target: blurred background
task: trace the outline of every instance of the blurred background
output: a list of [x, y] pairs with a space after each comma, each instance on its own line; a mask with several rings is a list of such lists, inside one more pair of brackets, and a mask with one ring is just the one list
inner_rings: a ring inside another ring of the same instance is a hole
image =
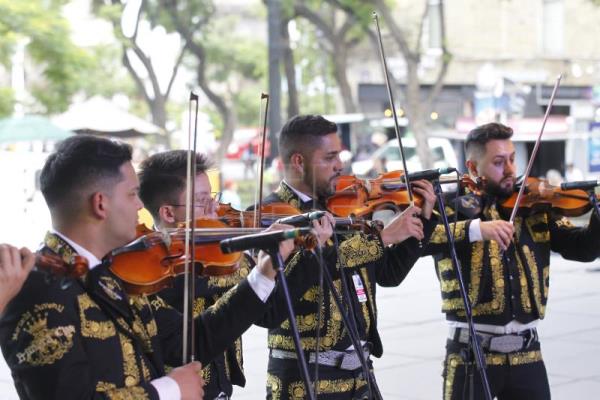
[[214, 161], [213, 183], [235, 207], [244, 208], [254, 202], [261, 128], [265, 105], [260, 93], [270, 94], [265, 185], [266, 194], [279, 181], [282, 168], [277, 152], [277, 133], [289, 116], [318, 112], [338, 124], [345, 150], [342, 155], [347, 173], [369, 176], [402, 168], [381, 67], [372, 12], [379, 14], [401, 132], [404, 139], [409, 170], [453, 166], [464, 172], [463, 142], [469, 130], [482, 123], [498, 121], [514, 127], [518, 161], [522, 172], [531, 153], [557, 74], [564, 75], [532, 174], [553, 182], [600, 177], [600, 45], [600, 0], [263, 0], [0, 0], [0, 232], [0, 241], [35, 248], [51, 223], [38, 183], [40, 169], [57, 142], [70, 135], [93, 134], [125, 140], [134, 146], [136, 164], [154, 152], [187, 147], [190, 90], [199, 95], [198, 134], [199, 151], [209, 153]]

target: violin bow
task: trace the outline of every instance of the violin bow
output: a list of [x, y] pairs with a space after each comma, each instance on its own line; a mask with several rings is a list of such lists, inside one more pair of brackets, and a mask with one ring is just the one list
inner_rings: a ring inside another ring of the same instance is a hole
[[373, 10], [372, 16], [375, 22], [378, 41], [379, 46], [379, 50], [384, 77], [391, 109], [393, 117], [395, 132], [399, 145], [403, 165], [405, 182], [407, 186], [407, 190], [409, 197], [410, 206], [414, 206], [414, 198], [412, 189], [410, 184], [404, 149], [401, 138], [397, 114], [389, 78], [389, 74], [380, 28], [378, 14]]
[[518, 193], [516, 201], [510, 216], [509, 221], [511, 224], [513, 223], [525, 190], [527, 180], [530, 174], [532, 167], [534, 161], [538, 151], [544, 131], [546, 124], [548, 118], [553, 105], [554, 99], [562, 78], [562, 73], [557, 78], [543, 119], [541, 128], [533, 150], [528, 163], [523, 179], [521, 186]]
[[[183, 324], [183, 335], [182, 358], [184, 365], [195, 360], [195, 325], [193, 322], [193, 305], [195, 294], [195, 263], [193, 262], [195, 247], [195, 187], [196, 165], [197, 132], [198, 102], [198, 96], [194, 93], [190, 91], [189, 108], [188, 143], [186, 189], [186, 211], [185, 234], [184, 303]], [[192, 122], [192, 103], [195, 102], [194, 118]]]
[[254, 224], [254, 228], [262, 226], [262, 212], [263, 190], [263, 179], [265, 159], [265, 149], [267, 128], [267, 124], [269, 101], [270, 97], [269, 94], [261, 93], [261, 104], [263, 99], [266, 99], [266, 102], [264, 116], [262, 130], [260, 161], [258, 177], [259, 178], [258, 187], [258, 201], [255, 201]]

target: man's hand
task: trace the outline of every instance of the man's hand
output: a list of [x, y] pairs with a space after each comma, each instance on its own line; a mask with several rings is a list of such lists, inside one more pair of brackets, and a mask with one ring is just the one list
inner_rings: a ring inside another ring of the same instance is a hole
[[408, 238], [413, 237], [421, 241], [424, 237], [422, 221], [415, 215], [420, 215], [422, 210], [419, 207], [413, 206], [409, 207], [391, 221], [381, 232], [381, 238], [385, 246], [402, 242]]
[[19, 249], [13, 246], [6, 244], [0, 244], [0, 313], [2, 313], [6, 305], [20, 290], [35, 262], [35, 255], [30, 252], [27, 248], [23, 248]]
[[512, 224], [506, 221], [502, 220], [496, 220], [492, 221], [484, 221], [480, 222], [480, 228], [483, 241], [492, 240], [497, 241], [503, 251], [507, 249], [513, 239], [514, 232], [514, 228]]
[[[271, 258], [267, 253], [261, 250], [258, 255], [257, 265], [256, 267], [261, 274], [274, 281], [277, 273], [277, 272], [273, 267]], [[286, 260], [294, 250], [295, 246], [293, 238], [279, 242], [279, 252], [283, 260]], [[263, 232], [278, 231], [292, 229], [294, 229], [294, 226], [278, 223], [274, 223]]]
[[425, 219], [429, 220], [436, 203], [436, 196], [434, 192], [433, 186], [430, 181], [424, 180], [420, 180], [416, 181], [410, 181], [414, 192], [422, 197], [424, 201], [421, 208], [422, 215]]
[[314, 234], [316, 235], [319, 245], [324, 246], [329, 239], [333, 233], [333, 228], [335, 225], [335, 220], [333, 216], [328, 212], [324, 216], [319, 219], [312, 221]]
[[202, 400], [204, 395], [203, 387], [205, 383], [201, 373], [202, 367], [201, 363], [195, 361], [172, 370], [168, 375], [168, 376], [176, 381], [179, 387], [181, 394], [181, 400]]

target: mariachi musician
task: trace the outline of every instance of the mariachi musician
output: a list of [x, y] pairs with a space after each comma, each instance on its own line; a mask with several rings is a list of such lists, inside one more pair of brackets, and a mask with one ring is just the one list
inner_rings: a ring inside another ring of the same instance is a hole
[[[345, 306], [364, 346], [360, 351], [380, 357], [383, 350], [377, 327], [376, 285], [396, 286], [401, 283], [422, 253], [419, 241], [425, 246], [437, 222], [431, 213], [436, 200], [430, 182], [414, 182], [414, 191], [424, 199], [422, 208], [411, 207], [397, 217], [379, 233], [370, 234], [361, 232], [349, 233], [333, 237], [323, 250], [324, 265], [332, 276], [335, 288], [345, 295]], [[321, 304], [318, 274], [313, 274], [309, 289], [302, 293], [294, 305], [303, 350], [307, 355], [312, 381], [315, 367], [318, 363], [318, 380], [315, 387], [319, 399], [363, 399], [369, 392], [356, 352], [340, 314], [332, 298], [332, 291], [325, 285]], [[282, 128], [279, 139], [279, 150], [285, 166], [284, 177], [277, 190], [265, 198], [265, 203], [285, 202], [302, 211], [325, 210], [325, 200], [334, 193], [342, 168], [339, 154], [342, 149], [336, 124], [318, 115], [300, 115], [292, 118]], [[267, 386], [267, 399], [304, 399], [307, 395], [301, 378], [288, 320], [266, 316], [264, 323], [269, 329], [268, 339], [269, 355]], [[297, 268], [299, 263], [309, 259], [318, 264], [318, 258], [312, 252], [302, 251], [292, 256], [286, 266], [286, 273]], [[278, 315], [283, 314], [272, 308], [271, 312]], [[371, 361], [367, 360], [370, 369]]]
[[131, 162], [131, 146], [86, 134], [65, 139], [48, 158], [41, 173], [41, 188], [52, 217], [52, 230], [45, 236], [43, 252], [60, 256], [66, 264], [84, 256], [90, 266], [89, 272], [80, 278], [52, 277], [39, 270], [32, 271], [18, 295], [10, 302], [0, 320], [0, 345], [21, 399], [201, 399], [203, 381], [199, 373], [202, 365], [220, 354], [267, 309], [265, 302], [275, 286], [273, 269], [259, 264], [215, 306], [208, 309], [193, 320], [197, 333], [193, 339], [196, 345], [195, 361], [166, 373], [165, 364], [176, 366], [182, 364], [182, 315], [159, 298], [150, 299], [144, 295], [131, 295], [125, 291], [125, 283], [112, 272], [109, 260], [101, 260], [107, 253], [126, 244], [136, 237], [137, 211], [143, 206], [138, 196], [139, 183]]
[[[490, 123], [476, 128], [469, 133], [465, 143], [466, 165], [471, 176], [484, 179], [481, 193], [471, 193], [461, 197], [452, 207], [458, 222], [450, 225], [450, 230], [455, 233], [456, 249], [472, 308], [475, 325], [484, 352], [492, 397], [500, 399], [550, 399], [550, 391], [547, 375], [541, 352], [537, 328], [540, 320], [544, 318], [548, 296], [550, 252], [557, 252], [567, 259], [590, 262], [600, 256], [600, 220], [594, 211], [590, 218], [589, 225], [582, 228], [576, 227], [564, 216], [545, 210], [516, 218], [513, 224], [508, 221], [510, 212], [502, 207], [503, 202], [514, 193], [516, 181], [515, 147], [511, 139], [513, 132], [511, 128], [498, 123]], [[449, 325], [444, 371], [443, 399], [462, 399], [467, 383], [464, 354], [469, 338], [462, 299], [459, 295], [459, 285], [452, 264], [444, 226], [438, 225], [425, 252], [433, 255], [441, 288], [442, 308]], [[474, 374], [475, 399], [484, 398], [483, 388], [478, 374]]]

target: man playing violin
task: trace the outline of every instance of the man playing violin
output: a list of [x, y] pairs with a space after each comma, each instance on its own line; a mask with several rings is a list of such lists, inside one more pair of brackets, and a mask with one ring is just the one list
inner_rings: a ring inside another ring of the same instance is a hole
[[201, 362], [206, 363], [220, 354], [266, 310], [265, 301], [275, 285], [273, 269], [258, 266], [223, 299], [193, 320], [196, 330], [196, 361], [175, 369], [165, 376], [165, 364], [176, 366], [182, 363], [182, 315], [158, 297], [149, 300], [145, 295], [129, 295], [124, 291], [122, 281], [111, 272], [109, 260], [101, 261], [105, 254], [128, 243], [136, 236], [137, 214], [142, 205], [138, 195], [139, 182], [131, 163], [131, 149], [128, 145], [91, 136], [81, 135], [66, 139], [46, 161], [40, 177], [42, 192], [51, 212], [52, 228], [45, 237], [42, 251], [60, 255], [67, 264], [77, 255], [87, 258], [90, 269], [86, 275], [78, 279], [50, 276], [37, 269], [30, 273], [21, 291], [8, 305], [0, 321], [0, 344], [21, 399], [198, 399], [202, 398]]
[[34, 255], [26, 248], [19, 249], [13, 246], [6, 244], [0, 244], [0, 316], [6, 306], [19, 291], [33, 266], [35, 259]]
[[[565, 217], [544, 210], [515, 218], [514, 225], [508, 222], [510, 211], [501, 209], [502, 201], [514, 194], [516, 181], [515, 149], [511, 139], [513, 132], [511, 128], [498, 123], [490, 123], [476, 128], [470, 132], [465, 142], [466, 166], [473, 177], [486, 179], [481, 194], [470, 193], [460, 198], [453, 208], [459, 221], [450, 228], [455, 231], [456, 248], [469, 298], [472, 303], [474, 320], [485, 356], [492, 397], [500, 399], [550, 399], [550, 391], [545, 366], [542, 358], [537, 330], [538, 322], [544, 318], [548, 294], [550, 251], [559, 252], [566, 260], [593, 261], [600, 255], [598, 243], [600, 228], [598, 216], [593, 213], [588, 227], [577, 228]], [[443, 394], [445, 400], [461, 399], [468, 389], [463, 354], [469, 340], [463, 305], [451, 260], [444, 227], [440, 224], [433, 234], [426, 252], [434, 255], [437, 273], [441, 285], [442, 309], [450, 327], [446, 348]], [[474, 379], [476, 399], [484, 399], [484, 394], [479, 374], [470, 366]]]
[[[176, 228], [178, 224], [185, 221], [186, 186], [188, 152], [184, 150], [174, 150], [155, 154], [142, 162], [138, 174], [140, 181], [140, 198], [152, 216], [156, 229]], [[245, 383], [242, 361], [242, 345], [240, 337], [235, 342], [203, 368], [202, 373], [205, 384], [204, 393], [206, 399], [225, 399], [232, 395], [232, 384], [244, 387]], [[243, 256], [234, 274], [218, 277], [198, 277], [195, 283], [194, 316], [198, 316], [248, 275], [254, 264], [252, 258]], [[217, 203], [214, 198], [207, 171], [209, 164], [208, 160], [204, 155], [197, 153], [195, 159], [196, 176], [194, 184], [195, 193], [194, 198], [195, 214], [196, 218], [216, 218]], [[174, 286], [163, 290], [158, 294], [169, 305], [182, 312], [184, 304], [184, 276], [175, 278]]]
[[[369, 353], [380, 358], [383, 350], [377, 327], [376, 296], [376, 283], [385, 286], [398, 286], [421, 255], [420, 240], [425, 246], [437, 223], [431, 213], [436, 200], [430, 182], [414, 182], [414, 191], [424, 199], [422, 208], [411, 207], [395, 218], [379, 233], [347, 232], [331, 237], [322, 250], [325, 266], [331, 274], [338, 292], [347, 293], [343, 296], [352, 320], [367, 356], [367, 362], [370, 367]], [[321, 305], [318, 273], [310, 277], [309, 290], [301, 290], [294, 305], [303, 348], [309, 362], [309, 372], [314, 380], [314, 368], [317, 363], [319, 380], [315, 384], [319, 399], [364, 399], [368, 392], [355, 349], [343, 324], [341, 315], [332, 298], [330, 288], [325, 285]], [[286, 202], [305, 212], [314, 209], [325, 210], [325, 200], [335, 192], [336, 182], [343, 168], [339, 155], [342, 148], [336, 124], [316, 115], [293, 116], [284, 126], [279, 136], [279, 150], [285, 166], [284, 177], [277, 190], [265, 198], [265, 203]], [[269, 328], [268, 345], [270, 352], [268, 370], [267, 399], [300, 399], [306, 396], [297, 361], [288, 321], [282, 321], [280, 316], [268, 315], [263, 322]], [[318, 264], [318, 256], [305, 250], [294, 254], [286, 265], [286, 271], [297, 269], [298, 262]], [[331, 223], [333, 218], [328, 214], [328, 219], [319, 223]], [[314, 352], [319, 342], [319, 356]], [[319, 309], [323, 320], [319, 325]]]

